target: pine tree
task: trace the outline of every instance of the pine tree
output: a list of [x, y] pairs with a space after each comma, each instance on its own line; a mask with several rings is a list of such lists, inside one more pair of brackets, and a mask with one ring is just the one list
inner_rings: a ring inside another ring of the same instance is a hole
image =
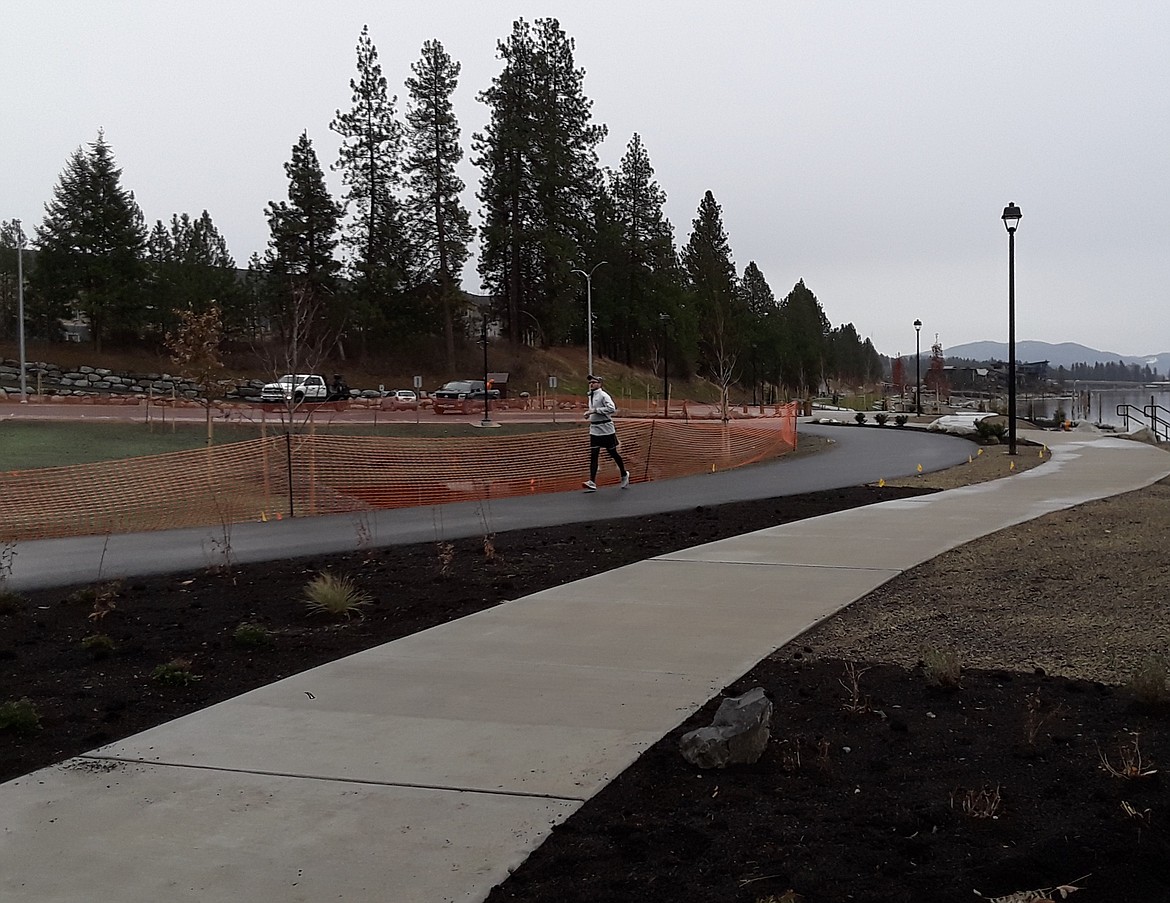
[[711, 192], [707, 191], [700, 203], [689, 240], [681, 254], [682, 268], [697, 315], [703, 366], [725, 387], [730, 384], [737, 364], [745, 329], [746, 309], [740, 297], [728, 239], [723, 226], [721, 209]]
[[18, 250], [24, 237], [23, 230], [14, 219], [13, 221], [0, 221], [0, 338], [12, 338], [16, 336], [18, 304], [18, 270], [23, 270], [31, 262], [26, 258], [22, 265], [18, 265]]
[[[635, 132], [617, 170], [607, 172], [608, 196], [611, 200], [614, 221], [618, 230], [619, 251], [594, 256], [612, 261], [613, 268], [608, 275], [620, 292], [601, 295], [603, 301], [596, 308], [600, 333], [629, 364], [661, 342], [661, 315], [674, 316], [678, 309], [678, 271], [672, 228], [663, 211], [667, 196], [654, 179], [654, 170], [640, 136]], [[601, 233], [604, 227], [595, 217], [594, 230]], [[610, 335], [606, 335], [605, 326], [610, 323]]]
[[329, 195], [316, 154], [306, 133], [302, 133], [285, 168], [289, 180], [288, 201], [270, 202], [266, 212], [271, 234], [263, 266], [271, 283], [269, 298], [276, 303], [269, 312], [283, 340], [288, 341], [294, 323], [300, 323], [306, 304], [313, 310], [312, 323], [307, 325], [313, 341], [321, 341], [326, 332], [336, 334], [340, 332], [343, 316], [338, 293], [339, 262], [335, 259], [341, 210]]
[[589, 238], [590, 213], [600, 181], [595, 148], [605, 135], [605, 127], [591, 123], [591, 102], [583, 93], [584, 71], [573, 64], [573, 41], [565, 35], [556, 19], [537, 19], [531, 27], [522, 19], [515, 21], [511, 37], [497, 46], [505, 69], [479, 97], [490, 109], [490, 121], [483, 132], [474, 136], [475, 162], [484, 172], [478, 197], [483, 205], [482, 250], [478, 268], [484, 282], [502, 302], [502, 316], [513, 340], [519, 340], [522, 310], [538, 321], [551, 342], [567, 338], [577, 323], [584, 338], [584, 306], [577, 300], [585, 288], [571, 271], [578, 266], [590, 267], [596, 263], [580, 260], [580, 251]]
[[337, 111], [329, 127], [342, 138], [336, 169], [341, 171], [347, 190], [345, 199], [350, 216], [344, 236], [353, 286], [357, 319], [385, 338], [420, 329], [418, 311], [408, 306], [406, 294], [414, 258], [407, 237], [402, 206], [397, 194], [401, 181], [402, 125], [396, 118], [396, 96], [389, 95], [375, 47], [369, 35], [368, 26], [364, 26], [357, 45], [357, 79], [351, 79], [352, 105], [348, 112]]
[[751, 260], [745, 269], [739, 284], [739, 293], [743, 309], [747, 315], [743, 346], [747, 357], [745, 372], [749, 374], [753, 385], [753, 400], [757, 400], [756, 388], [762, 380], [767, 379], [775, 385], [781, 384], [775, 367], [768, 364], [779, 359], [781, 340], [779, 321], [779, 309], [775, 296], [764, 275], [755, 262]]
[[246, 315], [240, 309], [235, 264], [224, 240], [208, 213], [205, 209], [199, 218], [193, 220], [187, 213], [172, 215], [169, 228], [157, 220], [148, 238], [146, 256], [148, 267], [152, 315], [149, 320], [161, 334], [176, 329], [174, 312], [178, 310], [205, 312], [214, 301], [220, 310], [229, 312], [224, 323], [225, 331], [243, 333], [247, 326]]
[[407, 113], [409, 151], [404, 164], [409, 190], [407, 202], [414, 244], [420, 257], [425, 259], [424, 276], [441, 311], [449, 370], [455, 370], [455, 318], [460, 274], [469, 254], [468, 246], [473, 237], [469, 214], [459, 197], [465, 186], [454, 169], [463, 156], [460, 140], [460, 129], [452, 108], [451, 97], [458, 83], [460, 64], [452, 60], [438, 40], [424, 42], [421, 59], [412, 66], [413, 77], [405, 82], [412, 98]]
[[829, 323], [817, 298], [800, 280], [781, 303], [780, 314], [786, 341], [782, 365], [785, 383], [805, 397], [823, 381], [828, 360], [828, 347]]
[[140, 288], [146, 232], [141, 212], [132, 193], [121, 186], [122, 170], [118, 168], [101, 131], [87, 150], [80, 148], [71, 156], [56, 185], [42, 225], [37, 228], [37, 261], [30, 283], [46, 315], [57, 318], [73, 306], [87, 318], [96, 350], [100, 353], [104, 339], [117, 335], [135, 335], [141, 327], [143, 308]]

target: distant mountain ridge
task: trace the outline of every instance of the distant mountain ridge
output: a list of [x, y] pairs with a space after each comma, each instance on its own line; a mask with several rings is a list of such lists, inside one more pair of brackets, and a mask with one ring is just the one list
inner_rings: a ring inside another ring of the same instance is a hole
[[[1018, 361], [1048, 361], [1051, 367], [1070, 366], [1080, 363], [1092, 365], [1098, 363], [1106, 364], [1120, 361], [1128, 365], [1150, 366], [1154, 370], [1163, 374], [1170, 372], [1170, 352], [1136, 356], [1103, 351], [1070, 342], [1056, 344], [1039, 341], [1016, 341], [1016, 357]], [[946, 358], [955, 357], [983, 361], [997, 360], [1006, 362], [1008, 355], [1007, 342], [981, 341], [943, 348]]]

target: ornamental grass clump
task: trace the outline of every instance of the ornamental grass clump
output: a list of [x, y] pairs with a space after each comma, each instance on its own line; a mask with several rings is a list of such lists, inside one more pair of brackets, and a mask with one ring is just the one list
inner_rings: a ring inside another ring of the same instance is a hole
[[271, 631], [261, 625], [249, 622], [245, 622], [236, 627], [232, 635], [232, 639], [235, 644], [247, 648], [265, 648], [274, 645], [274, 637]]
[[1162, 655], [1154, 655], [1145, 659], [1129, 680], [1127, 688], [1139, 704], [1152, 707], [1163, 706], [1170, 702], [1170, 686], [1167, 679], [1170, 674], [1170, 659]]
[[199, 675], [193, 672], [191, 660], [182, 658], [176, 658], [155, 668], [151, 675], [151, 679], [158, 683], [175, 686], [185, 686], [199, 679]]
[[0, 731], [11, 731], [15, 733], [30, 733], [41, 728], [40, 718], [35, 706], [28, 697], [24, 697], [19, 700], [11, 700], [0, 704]]
[[928, 685], [945, 689], [959, 689], [961, 685], [961, 665], [958, 653], [952, 649], [940, 649], [933, 647], [925, 647], [922, 652], [922, 664], [925, 678]]
[[362, 609], [371, 604], [371, 596], [357, 588], [349, 577], [336, 577], [324, 570], [306, 585], [304, 601], [312, 613], [347, 618], [357, 615], [362, 616]]
[[91, 656], [95, 659], [99, 659], [107, 657], [115, 651], [115, 644], [112, 638], [108, 634], [99, 633], [85, 636], [81, 641], [81, 647]]

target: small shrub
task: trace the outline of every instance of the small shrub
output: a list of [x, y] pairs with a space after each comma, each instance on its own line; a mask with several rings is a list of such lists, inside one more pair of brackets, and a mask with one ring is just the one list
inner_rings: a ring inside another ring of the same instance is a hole
[[72, 605], [97, 606], [101, 601], [115, 597], [122, 590], [122, 581], [117, 580], [104, 583], [80, 587], [72, 592], [65, 598], [65, 602]]
[[335, 577], [327, 571], [321, 571], [318, 576], [308, 583], [305, 589], [305, 602], [312, 612], [325, 614], [336, 617], [350, 617], [355, 614], [362, 615], [361, 609], [372, 603], [370, 596], [356, 587], [349, 577]]
[[908, 415], [904, 414], [897, 414], [894, 419], [896, 426], [900, 428], [905, 426], [909, 419]]
[[7, 701], [0, 705], [0, 731], [11, 730], [16, 733], [28, 733], [41, 729], [40, 718], [35, 706], [28, 697], [15, 701]]
[[960, 689], [961, 665], [958, 653], [952, 649], [942, 650], [932, 647], [926, 647], [922, 653], [922, 662], [927, 685], [948, 689]]
[[162, 684], [180, 686], [186, 686], [200, 678], [191, 670], [192, 664], [188, 659], [176, 658], [156, 667], [151, 674], [151, 679]]
[[990, 788], [959, 790], [951, 795], [951, 808], [960, 808], [965, 815], [975, 819], [995, 818], [1001, 803], [1000, 786]]
[[116, 647], [112, 638], [105, 634], [94, 634], [84, 637], [81, 641], [81, 647], [95, 659], [104, 658], [113, 653]]
[[455, 558], [455, 545], [451, 542], [446, 541], [437, 543], [438, 571], [441, 577], [447, 577], [451, 575]]
[[1049, 721], [1061, 715], [1064, 711], [1064, 707], [1060, 705], [1054, 707], [1045, 705], [1038, 689], [1026, 698], [1027, 713], [1024, 726], [1025, 742], [1028, 747], [1035, 747], [1042, 731]]
[[986, 419], [982, 419], [975, 422], [975, 431], [978, 438], [982, 441], [989, 444], [997, 444], [1003, 441], [1007, 432], [1007, 425], [1001, 422], [993, 422]]
[[235, 629], [232, 635], [233, 642], [240, 646], [250, 648], [260, 648], [269, 647], [274, 644], [274, 638], [272, 632], [261, 625], [244, 621]]
[[889, 417], [887, 413], [883, 412], [878, 412], [880, 413], [875, 414], [875, 421], [878, 425], [883, 427], [888, 423]]
[[1159, 706], [1170, 702], [1170, 686], [1168, 686], [1168, 674], [1170, 674], [1170, 659], [1160, 654], [1145, 659], [1129, 681], [1127, 687], [1139, 703], [1149, 706]]
[[1153, 776], [1158, 772], [1152, 761], [1143, 757], [1140, 747], [1140, 733], [1132, 730], [1129, 734], [1131, 739], [1129, 743], [1118, 739], [1118, 750], [1116, 762], [1098, 748], [1099, 759], [1101, 768], [1113, 776], [1130, 780], [1134, 780]]
[[863, 425], [866, 421], [866, 414], [860, 411], [856, 413], [854, 418], [858, 425]]
[[845, 667], [844, 677], [838, 680], [840, 684], [850, 694], [843, 708], [852, 714], [867, 714], [872, 711], [870, 697], [862, 693], [860, 685], [860, 679], [869, 668], [858, 669], [852, 662], [846, 662]]
[[0, 581], [0, 615], [13, 615], [18, 613], [23, 610], [26, 604], [26, 599], [19, 594], [3, 587], [3, 583]]

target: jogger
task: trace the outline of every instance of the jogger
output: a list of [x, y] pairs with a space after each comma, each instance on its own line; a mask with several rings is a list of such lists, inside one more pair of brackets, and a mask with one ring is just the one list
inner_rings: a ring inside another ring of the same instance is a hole
[[602, 387], [602, 378], [595, 375], [589, 375], [589, 403], [584, 416], [589, 422], [590, 444], [590, 472], [589, 479], [583, 483], [585, 491], [590, 492], [597, 490], [596, 480], [601, 449], [605, 449], [616, 464], [621, 475], [621, 486], [624, 490], [629, 487], [630, 477], [618, 449], [619, 445], [612, 416], [616, 411], [616, 407], [611, 397]]

